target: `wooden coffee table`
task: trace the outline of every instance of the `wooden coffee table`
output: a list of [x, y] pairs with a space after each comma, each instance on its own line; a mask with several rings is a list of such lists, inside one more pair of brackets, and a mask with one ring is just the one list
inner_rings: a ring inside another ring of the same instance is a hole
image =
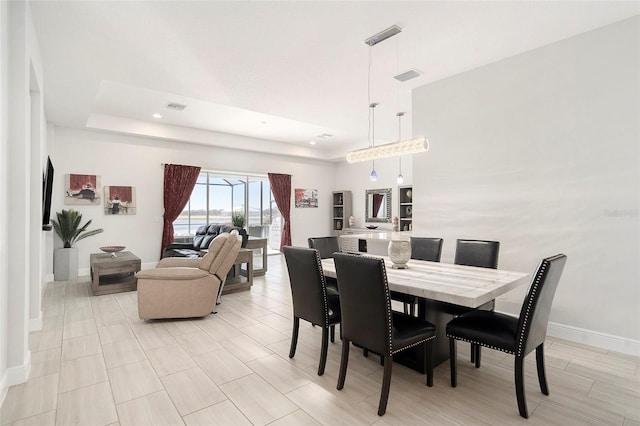
[[137, 290], [137, 279], [134, 274], [141, 269], [141, 259], [130, 252], [119, 252], [116, 257], [112, 257], [112, 255], [107, 253], [106, 254], [98, 253], [90, 255], [90, 266], [92, 282], [92, 289], [95, 296], [100, 295]]

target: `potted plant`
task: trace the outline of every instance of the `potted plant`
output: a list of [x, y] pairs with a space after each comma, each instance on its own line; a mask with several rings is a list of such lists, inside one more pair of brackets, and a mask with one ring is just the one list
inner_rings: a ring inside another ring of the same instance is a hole
[[245, 225], [245, 217], [243, 213], [239, 212], [234, 212], [232, 216], [232, 222], [233, 226], [235, 226], [239, 228], [243, 228]]
[[56, 213], [57, 220], [51, 220], [56, 233], [64, 243], [63, 248], [57, 248], [54, 253], [54, 276], [56, 281], [76, 279], [78, 275], [78, 249], [72, 245], [80, 240], [103, 232], [103, 229], [87, 230], [92, 221], [91, 219], [81, 226], [82, 217], [81, 213], [73, 209], [65, 210], [61, 212]]

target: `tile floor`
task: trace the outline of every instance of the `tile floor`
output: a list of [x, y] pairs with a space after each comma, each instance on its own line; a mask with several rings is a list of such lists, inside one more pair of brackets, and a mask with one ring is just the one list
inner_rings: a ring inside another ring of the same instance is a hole
[[434, 387], [425, 387], [423, 376], [402, 366], [394, 366], [390, 396], [386, 416], [376, 416], [383, 372], [375, 355], [365, 359], [359, 350], [353, 349], [344, 390], [336, 391], [341, 343], [330, 344], [326, 373], [320, 377], [316, 375], [321, 330], [302, 321], [296, 358], [288, 359], [291, 327], [291, 302], [286, 269], [282, 256], [270, 256], [267, 276], [256, 278], [252, 290], [224, 296], [217, 314], [201, 319], [145, 322], [138, 319], [136, 292], [93, 297], [90, 293], [88, 276], [71, 282], [53, 282], [47, 287], [43, 300], [44, 330], [30, 334], [32, 366], [29, 382], [10, 388], [0, 414], [1, 425], [224, 425], [409, 424], [464, 425], [489, 424], [570, 425], [581, 424], [640, 425], [640, 359], [549, 337], [545, 349], [551, 396], [545, 397], [539, 393], [533, 353], [526, 361], [526, 389], [530, 419], [519, 418], [513, 381], [513, 358], [498, 351], [483, 350], [483, 367], [477, 371], [468, 360], [468, 345], [459, 344], [459, 385], [454, 389], [449, 386], [449, 363], [436, 367]]

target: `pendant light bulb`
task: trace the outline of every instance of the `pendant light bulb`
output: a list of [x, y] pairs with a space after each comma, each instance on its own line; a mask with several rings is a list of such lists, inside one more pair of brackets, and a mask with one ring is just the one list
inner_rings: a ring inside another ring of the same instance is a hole
[[376, 169], [372, 169], [370, 176], [370, 180], [373, 181], [377, 181], [377, 174], [375, 170]]
[[397, 184], [402, 184], [404, 183], [404, 179], [402, 174], [400, 173], [397, 177]]

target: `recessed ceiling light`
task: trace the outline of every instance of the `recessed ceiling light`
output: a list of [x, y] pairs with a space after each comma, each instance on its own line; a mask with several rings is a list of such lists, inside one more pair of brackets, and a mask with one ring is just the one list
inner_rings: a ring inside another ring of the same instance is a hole
[[264, 125], [268, 123], [265, 121], [261, 121], [261, 125], [262, 124]]
[[332, 137], [333, 135], [327, 133], [323, 133], [319, 135], [316, 137], [323, 139], [327, 139]]
[[312, 140], [313, 141], [308, 142], [312, 145], [315, 145], [316, 143], [316, 142]]
[[159, 114], [159, 113], [155, 113], [151, 116], [154, 118], [159, 119], [163, 117]]

